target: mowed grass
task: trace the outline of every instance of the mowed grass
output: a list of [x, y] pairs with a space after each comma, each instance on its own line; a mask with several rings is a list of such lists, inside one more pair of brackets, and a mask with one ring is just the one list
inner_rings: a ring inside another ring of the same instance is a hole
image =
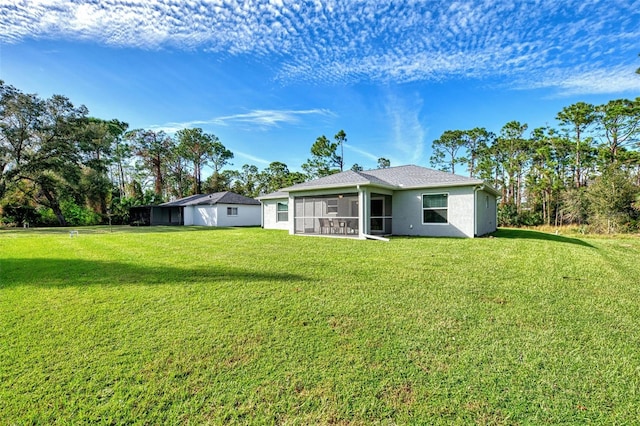
[[82, 228], [73, 239], [65, 229], [0, 231], [0, 424], [223, 424], [504, 424], [579, 423], [634, 424], [640, 419], [640, 238], [572, 238], [522, 230], [500, 230], [493, 239], [394, 238], [388, 242], [290, 236], [283, 232], [258, 229], [155, 228]]

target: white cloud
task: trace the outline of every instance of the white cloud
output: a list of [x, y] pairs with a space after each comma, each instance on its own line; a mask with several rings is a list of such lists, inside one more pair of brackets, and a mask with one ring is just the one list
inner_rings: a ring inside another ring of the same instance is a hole
[[152, 125], [148, 127], [154, 130], [161, 130], [171, 134], [185, 128], [199, 127], [235, 125], [239, 124], [249, 126], [254, 129], [263, 130], [285, 124], [296, 124], [300, 122], [302, 117], [311, 115], [322, 116], [331, 116], [335, 115], [331, 111], [324, 109], [310, 109], [308, 110], [254, 110], [246, 113], [217, 117], [207, 120], [196, 120], [185, 122], [172, 122], [159, 125]]
[[577, 70], [573, 71], [569, 70], [551, 70], [546, 77], [533, 87], [550, 88], [558, 89], [560, 95], [564, 96], [588, 94], [602, 94], [632, 92], [640, 93], [640, 77], [636, 74], [634, 66], [620, 66], [609, 69]]
[[263, 159], [247, 153], [235, 150], [233, 151], [235, 156], [235, 157], [239, 157], [248, 160], [253, 163], [268, 165], [272, 162], [271, 161]]
[[392, 131], [391, 137], [393, 150], [390, 156], [391, 164], [418, 164], [422, 162], [427, 132], [422, 122], [420, 115], [423, 102], [420, 96], [416, 94], [412, 99], [402, 99], [392, 95], [389, 96], [386, 103], [387, 115], [391, 120], [390, 127]]
[[364, 157], [376, 162], [381, 156], [377, 156], [367, 151], [349, 144], [345, 143], [344, 147], [349, 150], [359, 154]]
[[254, 110], [248, 113], [238, 114], [220, 117], [211, 120], [211, 124], [226, 125], [232, 123], [237, 123], [252, 124], [262, 128], [278, 126], [280, 123], [293, 124], [298, 123], [303, 116], [310, 115], [318, 115], [329, 116], [334, 115], [329, 110], [321, 109], [312, 109], [310, 110]]
[[[27, 38], [44, 39], [82, 39], [110, 45], [153, 49], [162, 48], [197, 49], [223, 55], [253, 55], [273, 61], [278, 72], [276, 78], [282, 82], [307, 81], [340, 83], [358, 81], [408, 82], [420, 80], [441, 80], [454, 77], [489, 78], [497, 76], [525, 80], [534, 88], [550, 68], [568, 72], [587, 63], [594, 67], [594, 73], [606, 73], [612, 62], [628, 55], [631, 62], [640, 36], [640, 18], [637, 1], [540, 0], [536, 1], [469, 0], [456, 2], [400, 0], [396, 1], [274, 0], [183, 0], [24, 0], [0, 6], [0, 42], [17, 43]], [[626, 79], [613, 81], [597, 90], [628, 90]], [[588, 89], [591, 85], [576, 81], [574, 86]]]

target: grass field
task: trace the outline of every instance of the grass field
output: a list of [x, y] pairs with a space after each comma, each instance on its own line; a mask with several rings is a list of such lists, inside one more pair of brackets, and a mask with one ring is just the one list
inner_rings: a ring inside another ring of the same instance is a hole
[[72, 239], [66, 229], [0, 231], [0, 424], [161, 424], [524, 424], [559, 423], [632, 424], [640, 420], [640, 238], [575, 238], [521, 230], [500, 230], [495, 238], [467, 239], [397, 238], [387, 242], [289, 236], [284, 232], [258, 229], [150, 228], [84, 228]]

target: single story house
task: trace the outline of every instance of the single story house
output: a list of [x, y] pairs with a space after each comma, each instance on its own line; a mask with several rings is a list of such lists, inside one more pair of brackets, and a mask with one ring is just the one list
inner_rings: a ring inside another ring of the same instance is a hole
[[497, 220], [497, 199], [499, 192], [481, 180], [412, 165], [358, 172], [350, 170], [295, 185], [257, 198], [262, 203], [261, 216], [262, 228], [288, 230], [290, 234], [342, 236], [360, 238], [385, 235], [473, 237], [495, 232]]
[[236, 226], [260, 226], [260, 201], [231, 192], [226, 191], [204, 195], [200, 194], [187, 197], [154, 206], [139, 206], [130, 208], [130, 225], [192, 225], [225, 227]]

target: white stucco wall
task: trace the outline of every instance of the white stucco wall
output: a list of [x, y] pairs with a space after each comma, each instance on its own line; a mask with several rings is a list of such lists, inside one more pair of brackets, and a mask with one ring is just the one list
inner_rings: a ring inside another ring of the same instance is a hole
[[[217, 226], [225, 227], [238, 226], [259, 226], [261, 221], [261, 205], [230, 204], [217, 204]], [[238, 212], [238, 216], [227, 216], [227, 207], [237, 208]]]
[[194, 206], [191, 206], [193, 218], [192, 224], [200, 226], [220, 226], [217, 222], [217, 205], [209, 206], [211, 205], [198, 205]]
[[477, 191], [476, 212], [476, 228], [477, 236], [484, 235], [496, 231], [497, 227], [496, 221], [497, 205], [497, 201], [495, 195], [485, 191]]
[[[475, 196], [473, 187], [451, 187], [440, 189], [423, 189], [395, 191], [393, 198], [393, 234], [398, 235], [429, 236], [464, 237], [474, 237], [474, 200]], [[422, 194], [441, 194], [448, 193], [448, 224], [423, 224]]]
[[[274, 199], [262, 200], [262, 225], [264, 229], [274, 229], [289, 230], [289, 221], [284, 222], [282, 221], [277, 221], [277, 202], [289, 202], [289, 198], [282, 198], [280, 199]], [[292, 204], [289, 205], [289, 220], [293, 219], [292, 218]]]
[[184, 224], [185, 226], [194, 225], [193, 208], [192, 206], [187, 206], [183, 208], [184, 220]]

